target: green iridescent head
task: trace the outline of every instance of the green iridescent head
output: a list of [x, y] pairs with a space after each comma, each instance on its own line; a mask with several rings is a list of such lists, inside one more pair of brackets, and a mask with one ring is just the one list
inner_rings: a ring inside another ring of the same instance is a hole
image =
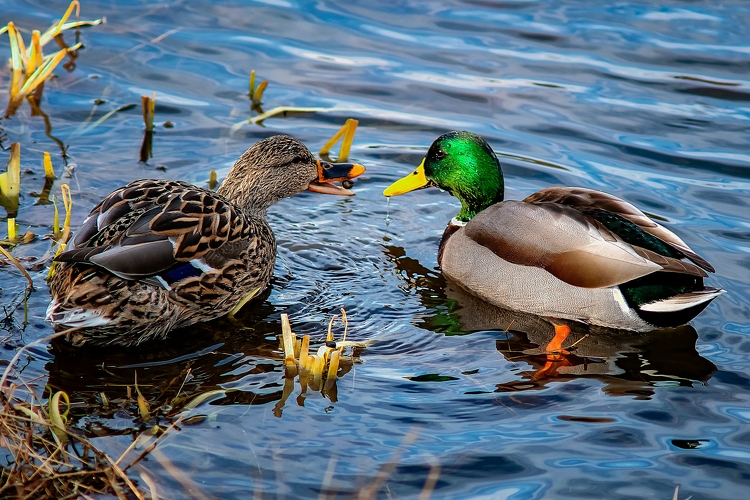
[[421, 164], [415, 171], [391, 185], [384, 192], [384, 196], [394, 196], [427, 186], [436, 186], [448, 192], [460, 200], [462, 207], [456, 218], [461, 221], [467, 221], [492, 204], [503, 200], [504, 190], [504, 182], [500, 164], [494, 152], [485, 140], [476, 134], [464, 131], [453, 131], [438, 137], [431, 146]]

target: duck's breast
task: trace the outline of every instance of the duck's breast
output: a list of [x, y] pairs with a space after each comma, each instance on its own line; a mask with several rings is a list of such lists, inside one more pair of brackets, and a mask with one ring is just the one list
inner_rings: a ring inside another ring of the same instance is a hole
[[573, 320], [613, 328], [640, 331], [648, 331], [654, 328], [642, 319], [628, 306], [618, 287], [586, 288], [571, 285], [559, 279], [541, 267], [512, 263], [500, 257], [496, 253], [467, 236], [465, 228], [461, 228], [445, 244], [441, 265], [443, 273], [475, 295], [497, 306], [539, 315]]

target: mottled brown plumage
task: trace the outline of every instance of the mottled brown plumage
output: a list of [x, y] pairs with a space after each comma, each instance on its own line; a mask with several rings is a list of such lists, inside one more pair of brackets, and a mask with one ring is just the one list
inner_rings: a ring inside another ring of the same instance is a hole
[[287, 136], [275, 136], [258, 142], [238, 159], [217, 193], [181, 181], [137, 180], [111, 193], [92, 210], [63, 253], [57, 257], [58, 267], [50, 282], [52, 297], [47, 316], [60, 329], [73, 329], [67, 336], [74, 343], [134, 345], [150, 339], [165, 337], [170, 330], [223, 316], [267, 287], [272, 275], [276, 253], [275, 239], [266, 219], [266, 209], [278, 201], [307, 189], [334, 194], [354, 194], [326, 182], [351, 178], [364, 171], [362, 166], [351, 164], [334, 165], [318, 162], [303, 144]]

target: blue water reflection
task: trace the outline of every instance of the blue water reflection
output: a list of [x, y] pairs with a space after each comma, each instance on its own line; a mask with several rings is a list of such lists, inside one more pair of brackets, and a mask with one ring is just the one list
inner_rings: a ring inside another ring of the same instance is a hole
[[[98, 394], [121, 399], [137, 370], [143, 395], [155, 399], [177, 378], [187, 396], [218, 389], [228, 390], [192, 410], [208, 418], [169, 437], [158, 450], [191, 480], [192, 493], [155, 458], [131, 470], [148, 472], [165, 498], [194, 498], [196, 490], [209, 497], [348, 498], [365, 491], [378, 498], [407, 498], [431, 491], [431, 498], [672, 498], [678, 485], [680, 499], [743, 498], [750, 484], [750, 360], [750, 153], [749, 6], [744, 2], [666, 2], [514, 1], [396, 2], [333, 1], [129, 2], [84, 0], [82, 18], [107, 17], [107, 24], [82, 31], [84, 46], [71, 73], [59, 69], [41, 101], [56, 137], [68, 146], [70, 176], [62, 178], [74, 191], [73, 226], [110, 190], [139, 177], [176, 178], [206, 186], [211, 168], [221, 176], [250, 144], [275, 132], [295, 135], [317, 151], [349, 116], [361, 122], [351, 156], [369, 167], [351, 200], [302, 195], [282, 202], [268, 213], [280, 247], [273, 289], [261, 303], [242, 311], [236, 323], [223, 320], [176, 334], [170, 341], [130, 351], [78, 351], [58, 345], [36, 349], [23, 362], [21, 375], [71, 393], [77, 427], [117, 456], [144, 427], [134, 406], [104, 412]], [[486, 307], [447, 284], [436, 268], [436, 248], [446, 222], [459, 210], [455, 198], [429, 189], [385, 202], [382, 188], [414, 168], [435, 136], [452, 129], [469, 129], [486, 137], [504, 164], [508, 197], [517, 199], [556, 183], [600, 189], [629, 200], [665, 224], [717, 267], [710, 284], [728, 290], [688, 327], [648, 335], [614, 335], [574, 328], [568, 355], [550, 358], [545, 349], [553, 333], [547, 322]], [[295, 332], [321, 343], [329, 318], [343, 306], [349, 314], [351, 339], [376, 341], [338, 382], [335, 399], [296, 389], [284, 400], [283, 364], [278, 346], [279, 312], [289, 312]], [[24, 106], [15, 117], [1, 120], [3, 147], [16, 140], [24, 145], [20, 229], [46, 234], [51, 211], [28, 193], [42, 187], [41, 153], [51, 150], [58, 172], [63, 161], [55, 143], [46, 136], [43, 122]], [[29, 297], [29, 324], [22, 330], [22, 305], [0, 333], [6, 363], [19, 347], [52, 332], [42, 319], [48, 300], [44, 267], [32, 271], [38, 290]], [[68, 6], [66, 1], [0, 0], [0, 25], [11, 20], [24, 29], [44, 28]], [[263, 126], [236, 124], [253, 116], [246, 93], [250, 69], [269, 82], [264, 106], [319, 106], [326, 111], [265, 120]], [[158, 95], [152, 160], [137, 162], [143, 129], [140, 107], [106, 114], [154, 92]], [[11, 267], [0, 269], [2, 299], [9, 305], [25, 285]], [[40, 239], [13, 251], [18, 258], [42, 257], [50, 242]], [[0, 88], [6, 88], [8, 68], [0, 70]], [[8, 55], [7, 38], [1, 38], [0, 51]]]

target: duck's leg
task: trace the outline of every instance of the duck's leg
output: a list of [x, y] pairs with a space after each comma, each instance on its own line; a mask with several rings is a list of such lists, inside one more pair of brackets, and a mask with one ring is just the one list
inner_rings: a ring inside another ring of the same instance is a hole
[[562, 348], [563, 343], [571, 333], [570, 327], [563, 325], [554, 325], [555, 334], [545, 348], [547, 355], [547, 359], [545, 365], [535, 373], [533, 378], [538, 379], [553, 377], [557, 375], [557, 370], [559, 366], [571, 366], [566, 357], [570, 352]]

